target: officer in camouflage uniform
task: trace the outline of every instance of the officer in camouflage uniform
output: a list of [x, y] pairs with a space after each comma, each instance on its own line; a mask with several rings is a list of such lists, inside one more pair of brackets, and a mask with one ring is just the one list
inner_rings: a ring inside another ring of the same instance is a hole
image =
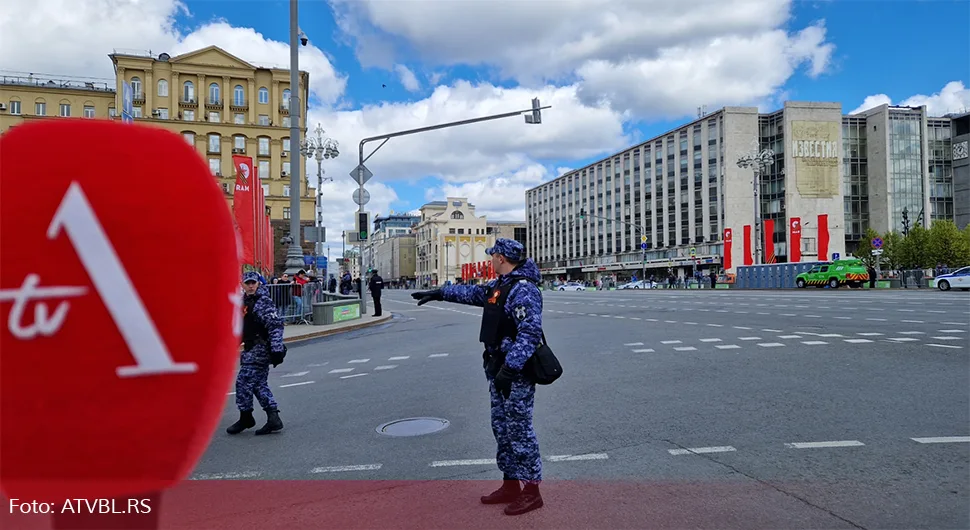
[[507, 515], [517, 515], [540, 508], [544, 504], [539, 492], [542, 470], [542, 464], [533, 423], [535, 384], [521, 371], [542, 342], [542, 297], [537, 285], [542, 279], [534, 260], [526, 258], [523, 245], [515, 240], [500, 238], [486, 252], [492, 256], [492, 265], [499, 277], [483, 285], [448, 285], [441, 288], [411, 294], [421, 305], [433, 300], [484, 307], [479, 339], [485, 344], [484, 367], [491, 395], [491, 424], [497, 447], [497, 465], [504, 475], [503, 485], [491, 494], [480, 498], [486, 504], [510, 503], [505, 509]]
[[261, 406], [266, 412], [268, 422], [254, 433], [260, 436], [283, 429], [276, 402], [268, 384], [269, 365], [275, 366], [281, 363], [286, 350], [283, 341], [283, 323], [266, 286], [259, 283], [259, 275], [254, 272], [245, 272], [242, 281], [245, 293], [243, 301], [243, 330], [242, 335], [244, 346], [236, 382], [236, 404], [240, 412], [240, 419], [226, 430], [230, 434], [237, 434], [256, 425], [253, 415], [253, 393]]

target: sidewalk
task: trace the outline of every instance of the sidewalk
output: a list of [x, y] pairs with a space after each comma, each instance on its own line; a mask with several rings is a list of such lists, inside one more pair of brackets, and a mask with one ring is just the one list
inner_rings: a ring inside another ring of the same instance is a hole
[[284, 327], [284, 343], [288, 344], [305, 340], [322, 337], [378, 325], [389, 321], [392, 317], [392, 313], [385, 310], [380, 318], [369, 315], [362, 315], [362, 318], [326, 325], [289, 324]]

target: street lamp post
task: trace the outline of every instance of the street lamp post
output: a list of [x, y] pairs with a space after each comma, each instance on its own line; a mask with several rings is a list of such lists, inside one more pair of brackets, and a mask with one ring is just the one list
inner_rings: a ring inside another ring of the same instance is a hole
[[324, 180], [333, 180], [332, 176], [324, 178], [325, 171], [322, 167], [323, 159], [336, 159], [339, 155], [339, 143], [331, 138], [323, 138], [324, 130], [319, 123], [314, 130], [316, 138], [308, 138], [300, 146], [300, 153], [308, 159], [315, 158], [317, 165], [317, 178], [316, 215], [315, 223], [318, 241], [315, 245], [315, 254], [322, 253], [322, 242], [320, 237], [323, 230], [322, 208], [322, 184]]
[[771, 149], [766, 149], [759, 151], [755, 147], [750, 153], [740, 156], [737, 162], [738, 168], [753, 168], [753, 176], [754, 214], [755, 243], [754, 264], [761, 264], [762, 241], [761, 232], [760, 193], [760, 182], [761, 176], [774, 162], [775, 152]]
[[[290, 134], [291, 146], [300, 146], [301, 109], [299, 93], [299, 55], [300, 33], [298, 26], [298, 0], [290, 0], [290, 96], [289, 100]], [[291, 158], [290, 232], [289, 236], [282, 241], [289, 244], [286, 259], [286, 273], [294, 275], [304, 266], [301, 242], [300, 223], [300, 194], [301, 157], [295, 156]]]

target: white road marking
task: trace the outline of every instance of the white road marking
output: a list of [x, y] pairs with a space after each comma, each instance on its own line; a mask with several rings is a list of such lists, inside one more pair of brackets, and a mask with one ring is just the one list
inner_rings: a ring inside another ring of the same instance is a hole
[[939, 344], [927, 344], [927, 346], [937, 347], [941, 348], [958, 349], [962, 349], [962, 347], [960, 346], [949, 345]]
[[915, 312], [915, 310], [911, 309], [899, 309], [896, 311], [903, 312]]
[[547, 460], [551, 462], [578, 461], [591, 460], [604, 460], [608, 459], [608, 455], [605, 453], [591, 453], [593, 454], [571, 455], [555, 455], [547, 457]]
[[810, 345], [823, 345], [828, 344], [827, 342], [823, 341], [802, 341], [803, 344]]
[[820, 334], [817, 336], [829, 338], [838, 337], [843, 337], [843, 335], [835, 333], [830, 333], [826, 334]]
[[770, 329], [762, 329], [762, 331], [767, 332], [779, 333], [783, 331], [784, 330]]
[[260, 476], [261, 472], [229, 472], [225, 473], [206, 473], [197, 475], [190, 477], [190, 480], [224, 480], [229, 479], [252, 478]]
[[858, 335], [863, 336], [881, 336], [884, 334], [880, 333], [870, 332], [868, 333], [857, 333]]
[[833, 317], [837, 319], [848, 320], [852, 320], [852, 317], [838, 316]]
[[704, 339], [700, 339], [701, 342], [709, 343], [710, 342], [719, 342], [723, 341], [719, 338], [708, 338]]
[[634, 342], [632, 343], [625, 343], [624, 346], [641, 346], [645, 344], [642, 342]]
[[678, 344], [682, 342], [683, 341], [677, 340], [669, 340], [667, 341], [661, 341], [661, 344]]
[[399, 365], [383, 365], [373, 368], [376, 370], [387, 370], [392, 369], [397, 367]]
[[856, 344], [859, 343], [870, 343], [874, 341], [867, 339], [844, 339], [844, 342]]
[[496, 459], [468, 459], [466, 460], [457, 460], [435, 461], [430, 464], [431, 467], [467, 466], [472, 465], [492, 465], [496, 464]]
[[684, 324], [691, 325], [697, 325], [697, 323], [695, 322], [684, 322]]
[[966, 326], [970, 325], [970, 323], [964, 322], [955, 322], [945, 321], [940, 323], [943, 323], [941, 324], [954, 325], [962, 325]]
[[864, 320], [871, 321], [879, 321], [883, 322], [887, 321], [887, 319], [879, 318], [867, 318]]
[[411, 356], [395, 356], [397, 357], [392, 357], [388, 358], [389, 361], [402, 360], [410, 359], [408, 358]]
[[635, 350], [631, 350], [635, 353], [652, 353], [655, 351], [652, 349], [633, 349]]
[[666, 323], [670, 323], [674, 324], [678, 323], [677, 321], [667, 320], [663, 321]]
[[280, 385], [279, 388], [293, 387], [295, 386], [306, 385], [315, 383], [315, 381], [303, 381], [305, 382], [291, 383], [293, 384]]
[[926, 312], [931, 313], [946, 313], [946, 311], [938, 310], [926, 310]]
[[314, 473], [342, 472], [355, 471], [380, 470], [383, 464], [369, 464], [367, 465], [354, 465], [340, 466], [320, 467], [314, 468], [309, 472]]
[[447, 353], [439, 353], [437, 354], [431, 354], [427, 357], [431, 358], [435, 358], [446, 357], [450, 355]]
[[705, 447], [682, 449], [672, 449], [667, 451], [672, 455], [701, 454], [728, 452], [732, 452], [737, 450], [731, 446], [718, 446], [716, 447]]
[[655, 322], [659, 322], [658, 321], [657, 319], [648, 318], [644, 318], [645, 321]]
[[351, 360], [347, 362], [351, 364], [356, 364], [365, 363], [369, 361], [371, 359], [354, 359], [356, 360]]
[[614, 316], [614, 318], [620, 319], [624, 319], [627, 317], [623, 316]]
[[752, 340], [761, 340], [761, 337], [739, 337], [739, 340], [749, 341]]
[[281, 378], [294, 377], [298, 377], [303, 376], [309, 374], [309, 371], [300, 371], [302, 372], [297, 372], [289, 374], [282, 375]]
[[948, 437], [938, 437], [916, 438], [910, 438], [919, 443], [927, 444], [932, 443], [965, 443], [970, 442], [970, 436], [952, 436]]
[[722, 349], [740, 349], [740, 346], [736, 345], [715, 345], [715, 348]]
[[366, 373], [361, 373], [344, 376], [339, 377], [342, 379], [344, 379], [353, 378], [367, 375], [369, 374], [365, 372]]
[[707, 326], [712, 327], [722, 327], [724, 326], [720, 324], [716, 324], [708, 323]]
[[779, 338], [784, 339], [796, 339], [803, 338], [799, 335], [780, 335]]
[[961, 340], [961, 337], [951, 336], [934, 336], [933, 339], [940, 340]]
[[784, 344], [780, 343], [759, 343], [756, 345], [763, 347], [781, 347], [785, 346]]
[[308, 367], [320, 367], [325, 366], [330, 363], [328, 362], [325, 362], [321, 363], [313, 363], [308, 365]]
[[795, 317], [798, 315], [794, 314], [786, 313], [785, 314], [781, 314], [781, 316], [791, 317]]
[[921, 323], [919, 324], [925, 323], [924, 321], [920, 320], [901, 320], [901, 322], [906, 323]]
[[907, 342], [918, 341], [919, 339], [908, 337], [896, 337], [892, 338], [887, 338], [886, 340], [897, 342]]
[[696, 348], [691, 346], [686, 346], [688, 347], [675, 347], [674, 350], [679, 351], [696, 351]]
[[948, 329], [946, 330], [938, 330], [939, 332], [944, 333], [968, 333], [964, 330], [952, 329]]
[[642, 318], [636, 317], [630, 317], [630, 319], [640, 321], [641, 319]]
[[335, 369], [327, 373], [333, 374], [338, 373], [345, 373], [350, 372], [354, 370], [354, 368], [343, 368], [339, 369]]
[[899, 332], [899, 334], [908, 335], [926, 334], [925, 332], [917, 331], [902, 331], [904, 332]]
[[821, 316], [817, 315], [803, 315], [804, 318], [821, 318]]
[[759, 312], [756, 314], [761, 315], [770, 315], [770, 313], [764, 312]]
[[806, 448], [821, 448], [844, 447], [850, 447], [863, 446], [863, 443], [855, 440], [846, 440], [844, 441], [809, 442], [786, 443], [785, 446], [789, 448], [803, 449]]
[[738, 326], [731, 326], [735, 329], [746, 330], [750, 330], [753, 328], [748, 327]]

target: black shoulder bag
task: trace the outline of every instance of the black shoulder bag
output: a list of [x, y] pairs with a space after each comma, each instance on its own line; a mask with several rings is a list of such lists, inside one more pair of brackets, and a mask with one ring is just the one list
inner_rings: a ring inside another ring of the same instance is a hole
[[524, 368], [526, 372], [535, 384], [542, 385], [548, 385], [556, 381], [563, 373], [562, 367], [558, 359], [548, 345], [543, 331], [542, 336], [542, 343], [528, 360]]

